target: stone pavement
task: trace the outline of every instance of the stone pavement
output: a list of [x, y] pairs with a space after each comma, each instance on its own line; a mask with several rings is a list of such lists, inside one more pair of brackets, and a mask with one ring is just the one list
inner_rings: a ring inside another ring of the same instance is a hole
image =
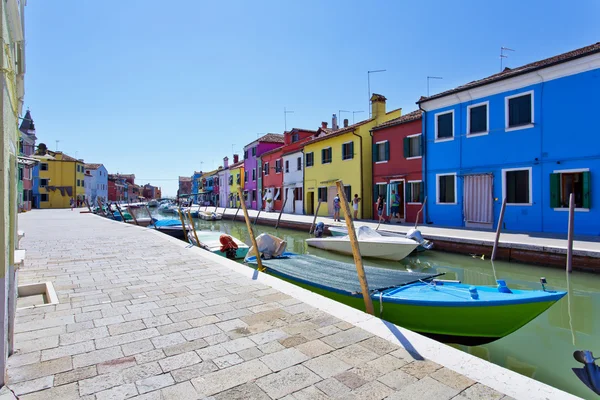
[[[9, 358], [8, 387], [21, 399], [98, 399], [180, 400], [195, 399], [381, 399], [509, 399], [503, 394], [431, 361], [415, 358], [403, 348], [336, 317], [225, 266], [229, 261], [195, 248], [190, 248], [158, 232], [67, 210], [37, 210], [20, 215], [19, 223], [26, 236], [20, 243], [27, 251], [25, 265], [19, 272], [19, 284], [52, 281], [57, 292], [60, 304], [17, 310], [15, 353]], [[5, 389], [0, 394], [4, 398], [15, 397]]]

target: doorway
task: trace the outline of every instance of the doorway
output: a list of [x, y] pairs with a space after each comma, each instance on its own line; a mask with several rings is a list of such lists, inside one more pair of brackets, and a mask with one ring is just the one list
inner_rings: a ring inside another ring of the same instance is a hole
[[395, 200], [394, 195], [398, 195], [398, 213], [400, 221], [404, 222], [405, 218], [405, 192], [404, 188], [405, 184], [404, 180], [398, 180], [394, 181], [391, 181], [387, 187], [388, 193], [387, 192], [388, 215], [393, 216], [392, 213], [391, 208]]
[[493, 225], [493, 175], [489, 174], [481, 174], [477, 175], [468, 175], [464, 177], [464, 212], [465, 226], [470, 227], [492, 229]]
[[307, 210], [307, 214], [310, 215], [314, 215], [314, 191], [310, 191], [308, 192], [307, 193], [307, 204], [306, 202]]

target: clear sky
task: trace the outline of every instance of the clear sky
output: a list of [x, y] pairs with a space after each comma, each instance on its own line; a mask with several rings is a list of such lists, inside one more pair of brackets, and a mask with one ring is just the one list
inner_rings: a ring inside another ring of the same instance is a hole
[[[404, 113], [417, 109], [415, 101], [427, 92], [427, 75], [444, 77], [430, 82], [432, 94], [500, 71], [500, 46], [512, 48], [504, 65], [514, 67], [600, 41], [600, 0], [559, 1], [553, 0], [453, 1], [316, 1], [84, 0], [29, 0], [26, 9], [27, 70], [25, 104], [32, 112], [39, 140], [54, 150], [59, 139], [58, 149], [91, 163], [103, 163], [111, 173], [135, 173], [137, 184], [150, 182], [163, 187], [163, 195], [175, 195], [178, 175], [189, 176], [196, 170], [210, 170], [265, 132], [284, 132], [284, 107], [295, 112], [287, 114], [287, 126], [314, 129], [340, 110], [365, 111], [355, 114], [356, 122], [368, 116], [367, 70], [387, 69], [386, 73], [371, 74], [371, 91], [387, 96], [389, 109], [402, 107]], [[352, 114], [342, 113], [340, 120], [348, 117], [352, 124]]]

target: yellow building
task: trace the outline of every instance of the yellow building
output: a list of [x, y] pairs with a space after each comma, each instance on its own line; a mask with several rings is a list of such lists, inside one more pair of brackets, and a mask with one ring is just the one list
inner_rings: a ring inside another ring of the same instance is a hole
[[84, 174], [84, 161], [73, 158], [61, 152], [56, 152], [48, 151], [46, 155], [42, 156], [34, 156], [40, 159], [38, 184], [39, 186], [40, 200], [39, 204], [40, 208], [69, 208], [71, 198], [82, 203], [85, 197]]
[[241, 205], [237, 194], [238, 190], [238, 186], [244, 189], [244, 162], [242, 161], [229, 166], [230, 173], [229, 180], [229, 192], [228, 207], [235, 208], [239, 207]]
[[320, 128], [314, 139], [305, 145], [304, 150], [305, 169], [304, 174], [304, 189], [305, 209], [307, 214], [314, 214], [319, 201], [323, 201], [319, 209], [319, 215], [326, 216], [333, 216], [333, 199], [337, 192], [336, 181], [342, 180], [346, 190], [346, 195], [349, 201], [357, 194], [360, 198], [358, 218], [371, 219], [373, 207], [372, 170], [372, 138], [369, 132], [376, 126], [401, 115], [401, 109], [386, 112], [386, 97], [374, 93], [371, 98], [372, 108], [371, 118], [350, 126], [345, 126], [333, 131]]

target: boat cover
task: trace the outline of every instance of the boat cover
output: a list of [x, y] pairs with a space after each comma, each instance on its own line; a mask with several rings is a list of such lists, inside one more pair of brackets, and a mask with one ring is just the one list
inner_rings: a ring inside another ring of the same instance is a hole
[[160, 219], [159, 221], [158, 219], [154, 225], [157, 227], [177, 226], [181, 226], [181, 221], [177, 219]]
[[[301, 254], [285, 253], [283, 257], [265, 260], [261, 262], [275, 275], [317, 286], [330, 290], [351, 294], [361, 293], [361, 289], [356, 269], [353, 264], [327, 259], [310, 255]], [[442, 274], [421, 273], [365, 266], [365, 273], [370, 291], [375, 292], [433, 278]], [[249, 262], [254, 261], [249, 258]]]

